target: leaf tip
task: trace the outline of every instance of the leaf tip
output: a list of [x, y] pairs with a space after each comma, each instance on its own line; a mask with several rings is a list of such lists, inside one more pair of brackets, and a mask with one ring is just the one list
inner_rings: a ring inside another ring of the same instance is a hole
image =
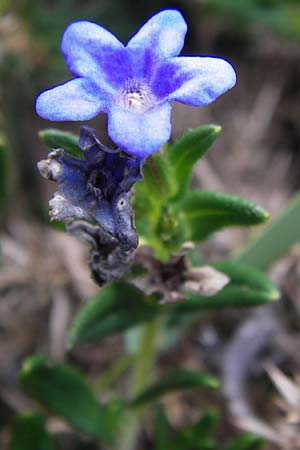
[[212, 125], [212, 128], [215, 134], [218, 135], [220, 134], [222, 130], [222, 126], [218, 125]]
[[265, 221], [269, 220], [270, 216], [268, 212], [266, 210], [262, 209], [262, 219]]
[[34, 355], [27, 357], [23, 363], [20, 373], [21, 379], [25, 377], [25, 378], [29, 375], [36, 370], [37, 370], [43, 366], [48, 365], [49, 367], [50, 363], [51, 362], [47, 362], [45, 358], [41, 355]]
[[276, 288], [275, 287], [271, 290], [270, 295], [270, 299], [271, 301], [275, 301], [279, 300], [281, 295], [280, 291]]
[[39, 132], [38, 130], [38, 135], [41, 140], [43, 141], [47, 133], [47, 130], [40, 130]]
[[33, 362], [31, 358], [27, 358], [23, 363], [21, 370], [21, 376], [26, 375], [30, 373], [33, 367]]
[[215, 377], [211, 377], [209, 381], [209, 387], [213, 389], [219, 389], [221, 385], [219, 379]]

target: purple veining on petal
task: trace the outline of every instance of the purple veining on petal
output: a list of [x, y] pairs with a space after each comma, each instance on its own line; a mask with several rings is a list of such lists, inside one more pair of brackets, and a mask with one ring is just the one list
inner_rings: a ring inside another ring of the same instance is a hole
[[126, 80], [134, 78], [134, 66], [128, 57], [126, 48], [122, 48], [114, 52], [111, 56], [107, 57], [107, 56], [100, 62], [102, 71], [105, 77], [113, 87], [114, 89], [118, 89], [124, 84]]
[[[172, 64], [172, 60], [170, 60], [159, 66], [156, 72], [151, 84], [151, 88], [155, 96], [161, 101], [165, 99], [186, 81], [187, 76], [184, 74], [177, 71], [175, 66]], [[163, 78], [164, 82], [161, 82]]]
[[70, 24], [66, 29], [62, 38], [61, 48], [68, 68], [73, 75], [91, 78], [100, 81], [103, 74], [101, 66], [102, 61], [110, 58], [117, 51], [124, 48], [123, 44], [112, 34], [104, 28], [92, 22], [84, 21], [78, 21]]

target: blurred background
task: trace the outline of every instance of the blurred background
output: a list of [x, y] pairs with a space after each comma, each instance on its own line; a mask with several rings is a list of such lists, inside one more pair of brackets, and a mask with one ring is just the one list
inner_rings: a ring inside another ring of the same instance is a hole
[[[86, 260], [86, 249], [79, 242], [50, 226], [47, 217], [47, 203], [55, 187], [41, 178], [36, 168], [37, 161], [46, 157], [47, 149], [39, 140], [38, 131], [51, 126], [79, 133], [79, 123], [50, 123], [36, 116], [34, 105], [38, 92], [70, 79], [60, 51], [60, 39], [67, 24], [74, 20], [87, 19], [101, 24], [126, 42], [149, 16], [161, 9], [176, 8], [182, 12], [189, 26], [183, 55], [212, 55], [228, 59], [236, 69], [238, 79], [237, 86], [210, 106], [199, 109], [176, 104], [173, 109], [173, 139], [188, 128], [208, 123], [220, 124], [224, 128], [221, 137], [196, 169], [193, 183], [206, 189], [219, 190], [243, 196], [258, 203], [275, 216], [300, 188], [300, 0], [157, 0], [138, 2], [131, 0], [0, 0], [0, 214], [0, 442], [5, 442], [9, 423], [15, 412], [31, 406], [18, 387], [18, 371], [24, 356], [36, 352], [44, 352], [59, 360], [65, 358], [64, 338], [67, 326], [77, 307], [98, 289], [89, 278]], [[170, 353], [160, 363], [167, 364], [169, 358], [177, 358], [180, 364], [191, 365], [201, 363], [225, 375], [223, 398], [213, 399], [224, 411], [224, 424], [219, 433], [237, 433], [231, 419], [234, 409], [244, 407], [235, 403], [237, 393], [232, 391], [226, 372], [227, 356], [231, 358], [230, 367], [242, 366], [244, 371], [240, 381], [243, 394], [251, 380], [252, 408], [264, 423], [264, 434], [269, 440], [268, 449], [283, 447], [271, 430], [288, 428], [294, 440], [291, 449], [300, 448], [299, 412], [291, 433], [288, 417], [290, 409], [277, 411], [277, 392], [272, 387], [261, 357], [267, 354], [274, 364], [282, 366], [288, 376], [300, 378], [299, 357], [300, 289], [300, 250], [296, 245], [286, 256], [271, 266], [270, 275], [280, 286], [283, 293], [281, 303], [268, 312], [236, 311], [214, 314], [200, 318], [198, 326], [188, 331], [180, 343], [181, 355]], [[112, 338], [108, 352], [95, 346], [68, 356], [89, 374], [100, 371], [122, 352], [119, 338]], [[248, 240], [249, 230], [233, 229], [217, 234], [201, 249], [207, 261], [225, 257]], [[196, 402], [194, 398], [171, 399], [170, 417], [174, 424], [179, 424], [191, 415]], [[90, 123], [103, 143], [108, 143], [105, 115], [100, 115]], [[248, 343], [256, 336], [257, 349], [243, 362], [241, 342]], [[270, 340], [268, 323], [275, 339]]]

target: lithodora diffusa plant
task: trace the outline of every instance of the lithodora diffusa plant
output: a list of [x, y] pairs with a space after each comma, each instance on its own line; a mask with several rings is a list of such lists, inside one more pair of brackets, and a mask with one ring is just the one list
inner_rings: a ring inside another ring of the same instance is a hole
[[[70, 133], [49, 129], [41, 131], [40, 138], [52, 149], [47, 158], [37, 164], [42, 176], [57, 183], [57, 190], [50, 202], [50, 215], [53, 220], [64, 221], [68, 231], [85, 240], [91, 246], [89, 263], [93, 279], [102, 288], [79, 311], [70, 327], [67, 343], [69, 349], [88, 343], [101, 343], [105, 337], [123, 332], [126, 355], [100, 376], [103, 383], [88, 383], [80, 372], [68, 364], [53, 361], [41, 356], [30, 357], [24, 363], [21, 373], [21, 384], [30, 396], [45, 407], [48, 412], [65, 420], [75, 430], [91, 439], [92, 447], [126, 450], [141, 448], [144, 424], [152, 416], [152, 448], [157, 450], [256, 449], [261, 444], [255, 437], [243, 436], [231, 444], [220, 444], [214, 439], [215, 413], [204, 413], [186, 429], [172, 430], [160, 400], [165, 393], [182, 389], [216, 389], [220, 383], [215, 376], [194, 370], [172, 368], [159, 378], [155, 370], [157, 358], [165, 344], [165, 338], [176, 329], [179, 337], [189, 317], [195, 319], [205, 310], [230, 307], [260, 305], [279, 297], [276, 288], [257, 270], [234, 262], [222, 261], [213, 266], [204, 265], [195, 252], [195, 244], [203, 241], [212, 233], [226, 226], [250, 226], [264, 222], [268, 216], [264, 210], [251, 202], [228, 194], [189, 189], [192, 167], [206, 153], [222, 129], [217, 125], [205, 125], [187, 132], [171, 145], [167, 144], [171, 131], [171, 101], [177, 101], [196, 106], [206, 105], [235, 85], [236, 76], [233, 67], [222, 59], [210, 57], [179, 57], [186, 31], [186, 22], [177, 10], [165, 10], [155, 15], [124, 45], [105, 29], [91, 22], [81, 21], [70, 24], [63, 35], [62, 50], [68, 67], [74, 78], [64, 84], [41, 93], [36, 104], [38, 114], [49, 120], [87, 120], [104, 111], [108, 117], [108, 133], [117, 148], [105, 147], [91, 128], [82, 125], [79, 139]], [[47, 450], [55, 448], [55, 438], [46, 430], [44, 418], [34, 412], [17, 416], [12, 431], [11, 450]], [[118, 391], [103, 396], [103, 386], [110, 387], [130, 368], [129, 386], [124, 399]]]

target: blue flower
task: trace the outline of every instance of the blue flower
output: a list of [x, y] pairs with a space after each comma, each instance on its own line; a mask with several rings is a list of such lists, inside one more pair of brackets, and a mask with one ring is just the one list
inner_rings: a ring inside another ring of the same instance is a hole
[[236, 79], [234, 70], [230, 64], [223, 59], [211, 57], [178, 57], [183, 45], [187, 27], [182, 15], [177, 10], [164, 10], [151, 18], [129, 41], [126, 47], [111, 33], [97, 24], [86, 21], [80, 21], [69, 24], [63, 36], [61, 46], [68, 69], [76, 77], [61, 85], [41, 93], [36, 102], [36, 109], [39, 115], [50, 120], [65, 120], [81, 121], [91, 119], [101, 112], [108, 113], [108, 134], [117, 145], [128, 153], [143, 158], [153, 153], [171, 137], [171, 101], [176, 101], [195, 106], [207, 105], [235, 85]]

